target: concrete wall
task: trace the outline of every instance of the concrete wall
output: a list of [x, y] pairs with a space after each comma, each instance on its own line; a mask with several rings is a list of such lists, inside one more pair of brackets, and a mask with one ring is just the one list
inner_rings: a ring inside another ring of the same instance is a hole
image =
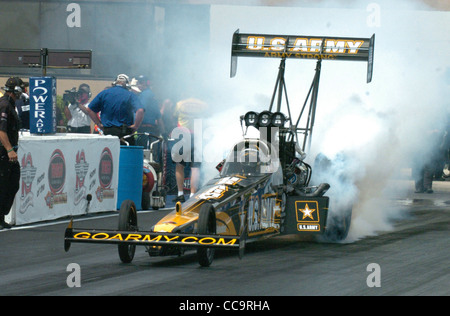
[[[188, 86], [196, 69], [200, 63], [206, 62], [209, 46], [209, 5], [165, 4], [156, 4], [152, 1], [76, 1], [72, 4], [67, 1], [17, 1], [2, 1], [0, 13], [0, 49], [38, 49], [42, 48], [55, 49], [93, 50], [92, 70], [47, 69], [47, 74], [55, 76], [59, 79], [102, 80], [110, 83], [119, 73], [127, 73], [130, 77], [142, 74], [152, 77], [155, 89], [160, 90], [163, 95], [175, 90], [169, 85], [175, 79], [186, 78], [185, 82]], [[0, 76], [18, 75], [25, 78], [42, 74], [42, 69], [24, 68], [9, 68], [0, 66]]]

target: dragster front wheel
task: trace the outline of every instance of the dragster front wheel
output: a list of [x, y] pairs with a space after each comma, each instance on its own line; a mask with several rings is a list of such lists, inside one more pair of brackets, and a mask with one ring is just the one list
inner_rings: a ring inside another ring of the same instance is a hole
[[[210, 203], [206, 203], [201, 206], [199, 214], [198, 223], [198, 234], [207, 235], [216, 234], [216, 219], [214, 207]], [[215, 248], [200, 247], [197, 249], [198, 263], [203, 267], [209, 267], [212, 263], [214, 258]]]
[[[119, 220], [118, 231], [137, 231], [138, 229], [137, 220], [137, 216], [136, 207], [134, 202], [130, 200], [124, 200], [121, 205], [119, 213]], [[118, 251], [120, 259], [123, 263], [129, 263], [133, 260], [135, 253], [136, 245], [122, 244], [118, 246]]]

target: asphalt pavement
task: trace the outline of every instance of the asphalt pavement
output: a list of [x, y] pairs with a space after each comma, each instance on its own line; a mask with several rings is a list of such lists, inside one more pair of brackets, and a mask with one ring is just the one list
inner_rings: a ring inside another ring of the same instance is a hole
[[[0, 232], [0, 296], [13, 295], [39, 296], [120, 295], [170, 296], [176, 299], [170, 308], [179, 310], [185, 297], [194, 297], [205, 302], [215, 297], [252, 297], [260, 299], [282, 296], [292, 297], [313, 295], [345, 296], [416, 295], [425, 296], [450, 295], [450, 253], [447, 248], [450, 243], [450, 182], [434, 182], [434, 194], [414, 194], [412, 181], [400, 180], [392, 185], [406, 189], [407, 195], [392, 197], [394, 207], [401, 208], [403, 216], [395, 219], [391, 228], [349, 243], [325, 243], [293, 236], [277, 237], [247, 245], [245, 256], [241, 261], [236, 253], [228, 251], [217, 252], [215, 260], [210, 268], [202, 268], [198, 265], [195, 253], [188, 253], [180, 257], [149, 257], [143, 247], [137, 249], [134, 261], [129, 264], [120, 263], [115, 245], [73, 244], [69, 252], [63, 250], [64, 231], [69, 219], [15, 228]], [[115, 228], [117, 224], [117, 213], [77, 218], [74, 225], [81, 228]], [[149, 227], [171, 210], [163, 210], [139, 212], [139, 226]], [[224, 305], [216, 305], [216, 309], [225, 309]], [[74, 278], [74, 273], [78, 273], [79, 278]]]

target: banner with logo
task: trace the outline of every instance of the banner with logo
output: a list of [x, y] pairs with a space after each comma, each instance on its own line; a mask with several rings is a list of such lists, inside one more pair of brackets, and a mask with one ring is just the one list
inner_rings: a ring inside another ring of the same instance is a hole
[[31, 77], [29, 81], [30, 91], [30, 132], [37, 134], [52, 134], [56, 132], [56, 78], [52, 77]]
[[18, 155], [21, 166], [21, 172], [20, 189], [16, 195], [15, 204], [11, 213], [11, 220], [14, 224], [18, 225], [60, 218], [70, 215], [80, 215], [88, 213], [116, 210], [120, 145], [117, 137], [109, 136], [74, 134], [59, 134], [50, 136], [22, 136], [19, 141], [19, 148]]

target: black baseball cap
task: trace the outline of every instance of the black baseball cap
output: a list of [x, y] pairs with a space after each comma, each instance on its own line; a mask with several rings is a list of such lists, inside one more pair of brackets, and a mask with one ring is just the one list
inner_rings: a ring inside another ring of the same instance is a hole
[[21, 82], [20, 78], [16, 77], [10, 77], [7, 81], [5, 85], [4, 90], [7, 92], [14, 92], [16, 87], [20, 87], [21, 89]]
[[23, 90], [27, 87], [29, 86], [29, 82], [24, 82], [20, 77], [16, 77], [19, 81], [20, 85], [19, 85], [22, 89]]

